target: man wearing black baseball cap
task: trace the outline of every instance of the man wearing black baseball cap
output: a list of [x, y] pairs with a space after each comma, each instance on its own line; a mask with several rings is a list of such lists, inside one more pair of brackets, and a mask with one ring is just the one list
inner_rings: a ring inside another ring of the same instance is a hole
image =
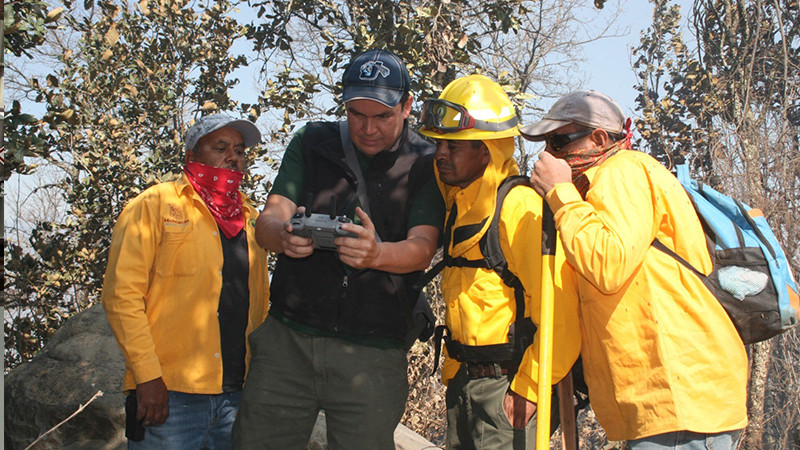
[[691, 265], [708, 274], [712, 266], [702, 227], [689, 198], [676, 177], [650, 155], [630, 149], [630, 122], [615, 101], [598, 91], [576, 91], [557, 100], [543, 119], [519, 130], [528, 139], [547, 143], [532, 171], [531, 183], [552, 209], [569, 266], [577, 272], [582, 338], [582, 361], [592, 407], [609, 440], [626, 441], [630, 449], [735, 449], [742, 428], [747, 425], [746, 392], [748, 364], [744, 345], [723, 307], [694, 272], [653, 245], [656, 241], [664, 244]]
[[268, 308], [267, 254], [256, 242], [254, 223], [256, 212], [238, 187], [246, 169], [245, 148], [258, 144], [261, 138], [258, 128], [251, 121], [235, 119], [222, 113], [200, 117], [186, 133], [184, 174], [180, 179], [152, 186], [130, 201], [121, 214], [114, 229], [101, 299], [109, 322], [127, 362], [123, 388], [126, 392], [126, 435], [131, 449], [165, 449], [230, 448], [232, 424], [237, 411], [246, 369], [246, 336], [264, 321]]
[[[412, 324], [410, 312], [419, 296], [413, 287], [433, 256], [444, 214], [444, 205], [433, 175], [433, 147], [408, 128], [408, 119], [412, 104], [409, 74], [401, 58], [389, 51], [375, 48], [356, 55], [344, 73], [342, 98], [348, 119], [341, 122], [313, 122], [300, 129], [289, 144], [266, 205], [256, 225], [260, 245], [279, 254], [272, 280], [270, 316], [251, 338], [253, 353], [241, 411], [234, 427], [234, 448], [305, 448], [320, 409], [325, 411], [329, 449], [394, 448], [393, 433], [404, 411], [408, 391], [406, 341]], [[336, 237], [334, 250], [315, 247], [313, 239], [293, 234], [292, 217], [297, 213], [315, 214], [322, 218], [347, 216], [351, 220], [340, 227], [356, 237]]]

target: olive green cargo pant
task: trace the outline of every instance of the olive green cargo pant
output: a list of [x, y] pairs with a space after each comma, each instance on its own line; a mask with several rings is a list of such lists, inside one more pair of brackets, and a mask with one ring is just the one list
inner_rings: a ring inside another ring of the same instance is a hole
[[535, 414], [524, 429], [514, 429], [511, 424], [503, 408], [503, 401], [510, 384], [508, 376], [476, 378], [470, 379], [463, 365], [448, 385], [446, 399], [448, 428], [447, 435], [447, 450], [510, 450], [518, 450], [535, 449], [537, 413]]
[[293, 450], [306, 448], [320, 409], [326, 412], [328, 448], [332, 450], [341, 449], [394, 449], [394, 431], [403, 414], [408, 393], [406, 353], [404, 349], [382, 349], [360, 345], [336, 338], [313, 336], [294, 330], [269, 316], [265, 323], [250, 335], [252, 357], [242, 396], [241, 405], [233, 430], [233, 448], [246, 450], [259, 449]]

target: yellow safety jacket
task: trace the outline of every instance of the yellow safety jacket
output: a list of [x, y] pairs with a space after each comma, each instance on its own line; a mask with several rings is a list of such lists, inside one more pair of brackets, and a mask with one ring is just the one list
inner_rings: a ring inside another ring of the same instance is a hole
[[[206, 394], [222, 394], [222, 362], [219, 324], [217, 313], [222, 283], [223, 256], [218, 227], [211, 214], [184, 174], [179, 180], [156, 185], [144, 191], [126, 206], [115, 225], [101, 299], [111, 327], [119, 343], [126, 361], [123, 390], [135, 389], [137, 384], [162, 377], [168, 389], [187, 393]], [[257, 213], [242, 194], [245, 232], [247, 236], [249, 266], [249, 309], [246, 336], [265, 320], [268, 312], [269, 296], [266, 253], [255, 241], [254, 223]]]
[[583, 343], [582, 359], [592, 407], [610, 440], [628, 440], [681, 430], [703, 433], [725, 432], [742, 428], [747, 424], [746, 402], [747, 360], [744, 346], [725, 311], [696, 275], [673, 258], [650, 246], [656, 237], [697, 268], [708, 274], [711, 264], [703, 231], [689, 198], [675, 177], [653, 158], [641, 152], [623, 150], [586, 172], [591, 184], [584, 202], [572, 183], [559, 183], [545, 198], [553, 211], [570, 266], [577, 270]]
[[[509, 328], [516, 318], [514, 290], [505, 284], [494, 270], [470, 267], [446, 267], [442, 272], [442, 292], [446, 307], [446, 322], [451, 338], [463, 345], [478, 346], [508, 343]], [[487, 230], [494, 214], [497, 189], [504, 178], [519, 173], [512, 157], [514, 146], [513, 138], [484, 141], [489, 149], [491, 161], [481, 177], [464, 189], [439, 182], [448, 210], [448, 219], [455, 205], [457, 213], [448, 250], [449, 255], [473, 260], [482, 258], [479, 242]], [[517, 187], [510, 191], [503, 204], [499, 223], [500, 243], [509, 268], [520, 280], [525, 290], [525, 313], [539, 328], [540, 296], [542, 285], [542, 198], [528, 187]], [[580, 340], [575, 283], [571, 278], [574, 272], [563, 269], [565, 259], [563, 249], [557, 248], [556, 253], [556, 274], [554, 282], [556, 295], [554, 329], [553, 383], [560, 381], [569, 371], [579, 354]], [[525, 351], [511, 387], [517, 393], [532, 401], [537, 402], [538, 372], [538, 331], [532, 345]], [[454, 376], [460, 366], [460, 362], [447, 355], [441, 375], [445, 384]], [[475, 230], [466, 238], [462, 230]]]

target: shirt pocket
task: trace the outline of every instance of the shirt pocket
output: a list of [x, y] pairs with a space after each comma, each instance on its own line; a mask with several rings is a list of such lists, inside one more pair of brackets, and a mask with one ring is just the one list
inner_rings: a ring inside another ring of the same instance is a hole
[[155, 271], [157, 275], [161, 277], [189, 276], [197, 274], [198, 268], [196, 233], [194, 233], [190, 222], [182, 224], [165, 223], [161, 243], [158, 250], [155, 261]]

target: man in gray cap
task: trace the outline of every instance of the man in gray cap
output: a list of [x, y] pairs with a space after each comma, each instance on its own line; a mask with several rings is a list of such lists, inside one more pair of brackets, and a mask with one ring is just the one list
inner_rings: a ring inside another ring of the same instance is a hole
[[245, 148], [258, 144], [262, 135], [253, 123], [218, 114], [200, 118], [186, 133], [184, 174], [180, 179], [152, 186], [133, 199], [123, 210], [114, 229], [101, 300], [126, 362], [123, 390], [128, 393], [126, 400], [126, 432], [130, 449], [174, 449], [229, 448], [231, 428], [238, 408], [246, 368], [247, 354], [246, 336], [264, 321], [268, 308], [267, 254], [256, 242], [254, 224], [256, 213], [238, 187], [246, 169]]
[[630, 125], [616, 101], [596, 91], [577, 91], [560, 98], [542, 120], [520, 129], [526, 139], [547, 143], [531, 175], [532, 186], [548, 201], [570, 266], [581, 276], [577, 278], [581, 322], [583, 367], [593, 409], [609, 440], [626, 440], [632, 449], [735, 449], [741, 429], [747, 424], [746, 391], [748, 365], [744, 345], [725, 311], [700, 278], [680, 262], [651, 245], [656, 238], [690, 264], [707, 274], [712, 266], [702, 227], [685, 190], [671, 173], [648, 154], [630, 150]]
[[[271, 284], [271, 306], [269, 318], [250, 338], [253, 354], [241, 409], [234, 428], [234, 448], [305, 448], [320, 410], [325, 410], [329, 449], [394, 448], [393, 433], [403, 414], [408, 391], [405, 341], [411, 325], [411, 311], [419, 296], [412, 286], [428, 266], [436, 248], [445, 208], [433, 175], [433, 147], [409, 129], [407, 120], [412, 104], [409, 76], [404, 63], [392, 52], [376, 49], [357, 54], [344, 73], [342, 98], [348, 119], [342, 122], [313, 122], [300, 129], [288, 146], [265, 208], [255, 225], [260, 245], [279, 254]], [[335, 237], [335, 246], [315, 246], [313, 238], [296, 235], [292, 219], [297, 212], [296, 219], [340, 217], [342, 230], [352, 235]]]

